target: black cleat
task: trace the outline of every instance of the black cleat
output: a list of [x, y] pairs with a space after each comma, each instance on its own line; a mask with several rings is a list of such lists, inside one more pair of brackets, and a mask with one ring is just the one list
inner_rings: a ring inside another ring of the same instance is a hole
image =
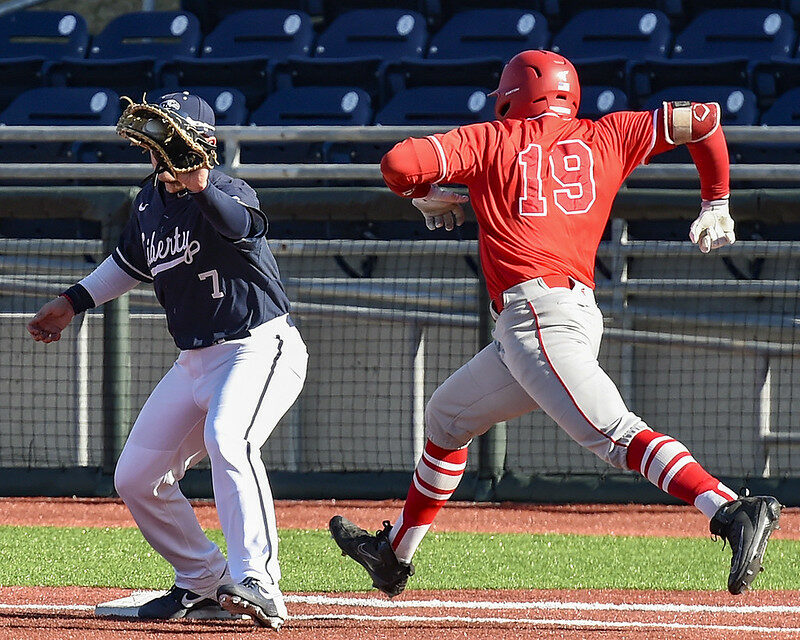
[[405, 563], [398, 560], [388, 538], [388, 534], [391, 530], [391, 523], [384, 521], [384, 528], [373, 536], [345, 518], [337, 515], [332, 518], [329, 524], [330, 533], [344, 555], [349, 556], [364, 567], [372, 579], [373, 586], [391, 598], [400, 594], [405, 588], [409, 577], [415, 573], [413, 563]]
[[733, 554], [728, 582], [728, 590], [733, 594], [739, 594], [748, 588], [759, 572], [763, 570], [762, 562], [769, 536], [778, 526], [782, 506], [775, 497], [763, 496], [741, 497], [720, 507], [710, 522], [710, 533], [721, 537], [729, 543]]
[[166, 620], [190, 617], [213, 617], [215, 613], [220, 612], [219, 604], [215, 600], [203, 597], [189, 590], [173, 585], [165, 594], [150, 601], [139, 607], [137, 617], [145, 619], [161, 619]]
[[222, 585], [217, 592], [217, 597], [221, 606], [230, 613], [235, 614], [247, 615], [254, 619], [257, 624], [264, 627], [269, 627], [278, 631], [288, 617], [287, 609], [282, 595], [268, 593], [254, 577], [247, 577], [241, 583]]

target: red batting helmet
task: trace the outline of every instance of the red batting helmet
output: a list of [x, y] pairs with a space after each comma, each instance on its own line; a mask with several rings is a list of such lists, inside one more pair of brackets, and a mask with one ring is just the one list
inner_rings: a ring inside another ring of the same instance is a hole
[[533, 117], [549, 110], [561, 115], [575, 116], [580, 102], [580, 87], [576, 70], [569, 60], [553, 52], [542, 50], [528, 50], [515, 55], [504, 67], [497, 89], [489, 95], [496, 95], [495, 114], [498, 119], [517, 119]]

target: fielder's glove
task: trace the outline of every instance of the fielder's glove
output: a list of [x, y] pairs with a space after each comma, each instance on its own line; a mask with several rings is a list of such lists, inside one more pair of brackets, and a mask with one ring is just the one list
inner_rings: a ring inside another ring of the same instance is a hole
[[159, 161], [159, 170], [168, 170], [174, 176], [178, 174], [191, 172], [204, 167], [210, 169], [218, 163], [216, 153], [216, 144], [200, 130], [173, 110], [163, 108], [157, 104], [147, 103], [134, 103], [130, 98], [124, 97], [130, 103], [119, 118], [116, 129], [117, 133], [128, 140], [153, 152]]
[[412, 204], [423, 213], [428, 230], [433, 230], [444, 226], [447, 231], [453, 230], [455, 226], [460, 226], [464, 223], [465, 215], [461, 204], [468, 201], [470, 197], [441, 188], [436, 185], [431, 185], [429, 193], [423, 198], [412, 198]]
[[706, 253], [710, 251], [735, 242], [734, 222], [729, 213], [729, 202], [727, 198], [712, 201], [702, 200], [700, 214], [690, 227], [689, 237], [692, 243], [697, 244], [701, 252]]

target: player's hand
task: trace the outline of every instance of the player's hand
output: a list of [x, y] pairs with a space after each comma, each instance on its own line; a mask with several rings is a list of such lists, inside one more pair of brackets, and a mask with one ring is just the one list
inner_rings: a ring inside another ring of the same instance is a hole
[[440, 188], [436, 185], [432, 185], [428, 194], [423, 198], [412, 198], [412, 204], [423, 213], [428, 230], [433, 230], [444, 226], [447, 231], [453, 230], [456, 226], [460, 226], [464, 223], [465, 215], [461, 205], [469, 200], [468, 196], [459, 194], [452, 191]]
[[204, 190], [208, 184], [209, 171], [206, 167], [202, 167], [193, 171], [185, 173], [178, 173], [175, 177], [188, 191], [196, 193]]
[[34, 340], [49, 343], [57, 341], [61, 338], [61, 333], [72, 320], [75, 315], [72, 305], [65, 297], [61, 296], [46, 303], [27, 324], [27, 329]]
[[700, 214], [690, 227], [689, 237], [692, 242], [698, 245], [701, 252], [705, 253], [735, 242], [734, 222], [729, 213], [729, 202], [727, 198], [711, 201], [706, 200], [702, 201]]

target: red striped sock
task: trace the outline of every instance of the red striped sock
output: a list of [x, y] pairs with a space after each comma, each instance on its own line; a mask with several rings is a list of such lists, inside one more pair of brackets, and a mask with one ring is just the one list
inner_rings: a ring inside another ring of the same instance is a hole
[[389, 536], [393, 549], [401, 561], [409, 562], [440, 509], [455, 491], [463, 475], [466, 464], [468, 451], [466, 447], [458, 450], [449, 450], [439, 447], [428, 440], [414, 473], [401, 516], [395, 523]]
[[721, 505], [737, 498], [736, 494], [707, 472], [693, 457], [685, 446], [673, 438], [651, 430], [646, 430], [637, 434], [628, 446], [627, 463], [629, 468], [640, 473], [656, 486], [667, 493], [697, 507], [710, 518]]

